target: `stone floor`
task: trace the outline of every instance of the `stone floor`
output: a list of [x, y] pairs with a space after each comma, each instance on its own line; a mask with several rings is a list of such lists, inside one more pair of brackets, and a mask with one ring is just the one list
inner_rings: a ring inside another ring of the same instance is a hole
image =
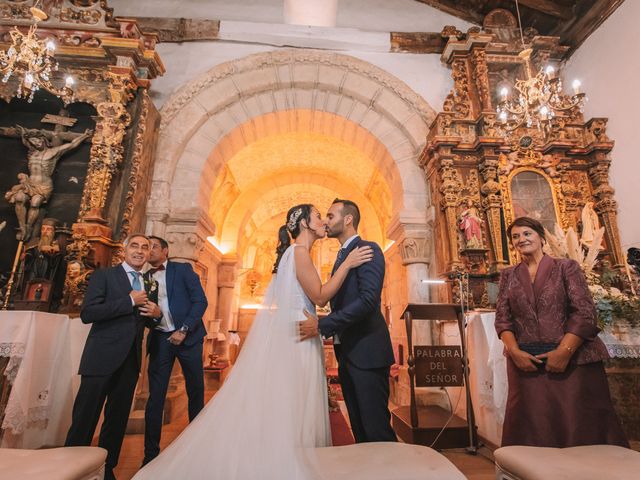
[[[493, 462], [482, 455], [471, 456], [460, 449], [443, 452], [450, 461], [471, 480], [494, 480], [495, 476]], [[115, 470], [115, 474], [118, 480], [128, 480], [133, 477], [141, 465], [143, 454], [143, 434], [126, 435], [121, 454], [119, 464]], [[164, 426], [162, 435], [161, 448], [163, 449], [180, 434], [187, 424], [188, 419], [186, 411], [173, 422]], [[206, 391], [206, 400], [210, 399], [214, 392]], [[341, 405], [343, 411], [346, 415], [346, 409]]]

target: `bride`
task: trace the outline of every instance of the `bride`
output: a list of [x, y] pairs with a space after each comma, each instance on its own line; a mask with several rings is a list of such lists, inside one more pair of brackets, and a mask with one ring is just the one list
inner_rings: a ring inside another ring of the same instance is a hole
[[[337, 291], [350, 270], [370, 260], [373, 254], [369, 247], [353, 250], [328, 282], [323, 286], [311, 259], [310, 250], [315, 241], [325, 237], [325, 225], [318, 210], [311, 204], [301, 204], [289, 209], [286, 223], [279, 230], [278, 257], [274, 266], [274, 275], [239, 356], [230, 374], [221, 388], [203, 410], [161, 454], [137, 473], [133, 480], [175, 478], [241, 480], [307, 480], [317, 478], [313, 464], [313, 447], [331, 446], [323, 346], [320, 336], [302, 342], [298, 337], [298, 323], [305, 319], [304, 310], [315, 313], [315, 305], [324, 306]], [[289, 236], [295, 240], [291, 246]]]

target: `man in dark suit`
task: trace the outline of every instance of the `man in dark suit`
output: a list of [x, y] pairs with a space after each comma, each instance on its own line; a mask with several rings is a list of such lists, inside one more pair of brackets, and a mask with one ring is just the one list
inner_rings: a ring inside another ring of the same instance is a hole
[[[388, 328], [381, 312], [381, 298], [385, 269], [385, 259], [380, 247], [375, 243], [362, 240], [356, 233], [361, 216], [357, 206], [353, 201], [336, 199], [328, 211], [326, 220], [328, 237], [339, 239], [341, 247], [333, 269], [333, 273], [355, 247], [370, 246], [373, 250], [373, 259], [350, 271], [341, 287], [331, 301], [331, 313], [316, 323], [323, 337], [333, 337], [336, 355], [339, 365], [339, 377], [352, 429], [356, 442], [397, 441], [390, 424], [390, 413], [388, 409], [389, 389], [389, 373], [394, 357]], [[315, 317], [307, 315], [308, 319], [301, 326], [302, 338], [313, 332]]]
[[189, 263], [168, 262], [168, 243], [162, 238], [150, 236], [151, 247], [149, 263], [152, 267], [150, 273], [158, 283], [158, 301], [162, 314], [157, 326], [150, 333], [147, 340], [149, 359], [148, 371], [149, 385], [149, 395], [145, 412], [145, 452], [143, 465], [151, 461], [159, 454], [163, 412], [171, 371], [177, 357], [183, 372], [188, 399], [189, 422], [193, 420], [204, 406], [204, 382], [202, 357], [203, 342], [206, 332], [202, 319], [208, 304], [199, 279]]
[[113, 470], [117, 463], [125, 432], [140, 368], [142, 354], [141, 349], [145, 323], [150, 318], [159, 317], [161, 312], [157, 304], [150, 301], [145, 290], [146, 281], [141, 272], [149, 256], [150, 244], [146, 236], [134, 233], [124, 243], [124, 262], [115, 267], [96, 270], [91, 277], [81, 311], [82, 322], [91, 325], [80, 363], [81, 384], [73, 406], [72, 423], [65, 442], [66, 446], [89, 446], [104, 405], [104, 418], [99, 437], [99, 445], [108, 451], [106, 462], [105, 480], [114, 480]]

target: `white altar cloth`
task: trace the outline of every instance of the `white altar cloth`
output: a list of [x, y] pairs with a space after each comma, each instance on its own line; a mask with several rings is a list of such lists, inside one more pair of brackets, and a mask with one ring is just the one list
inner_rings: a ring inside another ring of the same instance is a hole
[[[503, 354], [503, 344], [498, 338], [494, 328], [495, 312], [491, 311], [484, 312], [472, 311], [466, 315], [467, 325], [466, 330], [467, 348], [469, 363], [469, 378], [471, 398], [475, 416], [475, 422], [480, 436], [496, 446], [500, 446], [507, 394], [506, 360]], [[455, 414], [466, 419], [466, 403], [464, 391], [464, 387], [445, 387], [448, 393]], [[460, 345], [460, 336], [457, 322], [442, 322], [441, 343], [448, 345]]]
[[77, 388], [76, 376], [81, 351], [75, 343], [84, 344], [90, 326], [81, 323], [79, 319], [70, 320], [66, 315], [27, 311], [0, 311], [0, 356], [9, 357], [9, 363], [4, 373], [12, 386], [0, 431], [1, 438], [0, 447], [33, 449], [42, 447], [62, 446], [70, 423], [74, 393]]

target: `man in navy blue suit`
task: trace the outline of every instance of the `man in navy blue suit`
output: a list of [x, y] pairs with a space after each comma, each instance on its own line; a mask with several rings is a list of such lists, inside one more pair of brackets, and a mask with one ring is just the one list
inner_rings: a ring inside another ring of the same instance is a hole
[[396, 441], [396, 436], [390, 424], [390, 413], [388, 408], [389, 392], [389, 373], [394, 357], [388, 328], [381, 312], [381, 298], [385, 269], [385, 259], [380, 247], [373, 242], [364, 241], [356, 232], [361, 218], [358, 206], [353, 201], [335, 199], [327, 214], [326, 225], [328, 237], [340, 240], [341, 248], [333, 268], [333, 273], [354, 248], [368, 246], [373, 249], [373, 259], [350, 271], [341, 287], [331, 301], [331, 313], [319, 321], [305, 312], [308, 318], [301, 326], [301, 338], [313, 335], [316, 325], [323, 337], [328, 338], [333, 336], [335, 353], [339, 364], [339, 377], [352, 429], [356, 442]]
[[82, 322], [91, 325], [80, 363], [81, 384], [74, 402], [71, 425], [64, 446], [89, 446], [104, 405], [104, 420], [100, 432], [98, 445], [107, 449], [104, 480], [114, 480], [113, 468], [117, 465], [140, 369], [142, 354], [141, 350], [145, 323], [160, 316], [160, 310], [157, 304], [149, 300], [145, 286], [148, 282], [141, 271], [149, 256], [150, 244], [146, 235], [132, 234], [124, 241], [124, 262], [118, 266], [96, 270], [91, 277], [80, 314]]
[[160, 452], [160, 443], [164, 405], [171, 373], [176, 357], [180, 363], [184, 377], [188, 400], [188, 411], [189, 421], [193, 420], [204, 406], [204, 382], [202, 356], [203, 342], [206, 332], [202, 319], [208, 304], [199, 279], [189, 263], [183, 263], [168, 261], [168, 243], [162, 238], [151, 236], [149, 262], [152, 267], [150, 273], [158, 283], [158, 304], [162, 313], [155, 329], [150, 332], [147, 341], [149, 357], [148, 373], [149, 383], [149, 396], [145, 411], [145, 440], [143, 465], [154, 459]]

